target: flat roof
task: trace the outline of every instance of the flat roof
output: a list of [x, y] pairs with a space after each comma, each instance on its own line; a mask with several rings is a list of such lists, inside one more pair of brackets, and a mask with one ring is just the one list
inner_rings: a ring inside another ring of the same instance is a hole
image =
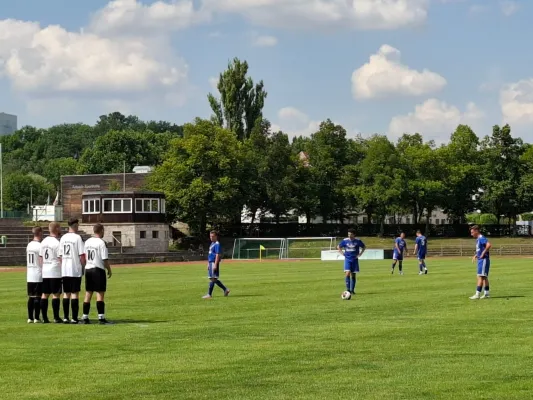
[[164, 193], [163, 192], [151, 191], [146, 191], [140, 190], [138, 191], [98, 191], [84, 192], [83, 191], [82, 196], [95, 195], [119, 195], [128, 194], [132, 195], [136, 194], [147, 195], [164, 195]]

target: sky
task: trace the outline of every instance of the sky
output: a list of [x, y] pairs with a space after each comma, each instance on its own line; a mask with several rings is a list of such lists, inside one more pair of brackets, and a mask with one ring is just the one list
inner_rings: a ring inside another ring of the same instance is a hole
[[268, 94], [264, 114], [272, 124], [290, 135], [311, 135], [326, 118], [344, 126], [349, 136], [385, 133], [394, 141], [404, 133], [422, 133], [425, 139], [445, 143], [459, 123], [469, 124], [480, 137], [490, 134], [493, 125], [510, 123], [514, 135], [533, 143], [533, 2], [529, 0], [192, 0], [141, 1], [0, 0], [0, 111], [18, 115], [19, 126], [30, 125], [44, 128], [55, 124], [81, 122], [94, 124], [100, 115], [116, 111], [135, 115], [144, 120], [165, 120], [180, 124], [211, 116], [206, 94], [216, 91], [217, 78], [235, 56], [249, 62], [249, 73], [255, 81], [263, 80]]

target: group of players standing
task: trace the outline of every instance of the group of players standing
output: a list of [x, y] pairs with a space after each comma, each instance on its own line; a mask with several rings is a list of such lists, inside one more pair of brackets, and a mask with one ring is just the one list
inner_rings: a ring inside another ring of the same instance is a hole
[[[490, 253], [491, 243], [480, 233], [480, 229], [477, 225], [470, 228], [470, 234], [476, 241], [476, 250], [472, 262], [477, 262], [477, 280], [476, 293], [470, 299], [475, 300], [489, 298], [489, 282], [488, 278], [490, 267]], [[355, 294], [356, 276], [359, 271], [359, 259], [366, 249], [365, 245], [361, 240], [356, 238], [355, 229], [349, 229], [347, 238], [341, 241], [337, 247], [339, 253], [343, 255], [345, 260], [344, 266], [346, 290], [352, 294]], [[402, 232], [399, 237], [395, 239], [393, 251], [393, 260], [391, 274], [394, 274], [396, 265], [398, 264], [400, 275], [403, 275], [403, 260], [408, 254], [407, 245], [405, 239], [405, 233]], [[416, 237], [414, 253], [418, 259], [419, 267], [419, 275], [429, 274], [425, 261], [427, 253], [427, 239], [419, 229], [416, 233]], [[484, 292], [482, 296], [482, 289]]]
[[[50, 235], [43, 240], [43, 229], [39, 227], [33, 227], [33, 240], [27, 245], [27, 265], [28, 323], [50, 323], [48, 316], [49, 298], [52, 297], [53, 322], [67, 324], [90, 323], [89, 315], [92, 296], [96, 291], [98, 319], [100, 324], [109, 324], [105, 317], [105, 305], [104, 298], [107, 287], [107, 278], [112, 276], [111, 268], [108, 259], [107, 247], [103, 239], [104, 233], [104, 228], [101, 224], [97, 224], [93, 227], [94, 235], [84, 243], [78, 232], [78, 219], [73, 218], [68, 221], [69, 231], [61, 237], [61, 226], [55, 222], [49, 224]], [[83, 313], [81, 322], [78, 318], [79, 314], [79, 294], [81, 290], [81, 282], [84, 275], [86, 292], [83, 304]], [[61, 294], [63, 307], [63, 318], [60, 317]]]

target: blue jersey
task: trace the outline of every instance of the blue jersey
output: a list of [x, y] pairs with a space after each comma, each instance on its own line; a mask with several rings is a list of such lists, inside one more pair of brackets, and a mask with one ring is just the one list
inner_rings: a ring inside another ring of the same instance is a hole
[[[488, 241], [485, 236], [480, 235], [477, 240], [476, 243], [476, 255], [479, 259], [484, 251], [487, 245]], [[490, 257], [489, 252], [488, 250], [485, 254], [484, 259], [489, 259]]]
[[[406, 247], [406, 243], [405, 240], [398, 237], [395, 241], [394, 254], [400, 256], [402, 256]], [[400, 250], [400, 252], [398, 252], [397, 246]]]
[[221, 247], [219, 241], [211, 243], [211, 244], [209, 248], [208, 259], [209, 262], [215, 262], [216, 258], [216, 255], [219, 254], [221, 255]]
[[355, 260], [359, 256], [361, 249], [364, 249], [366, 247], [361, 240], [356, 238], [352, 240], [347, 238], [340, 242], [339, 247], [342, 249], [344, 249], [345, 259], [349, 261]]
[[418, 254], [425, 255], [427, 251], [427, 240], [425, 236], [420, 236], [416, 238], [416, 239], [417, 251]]

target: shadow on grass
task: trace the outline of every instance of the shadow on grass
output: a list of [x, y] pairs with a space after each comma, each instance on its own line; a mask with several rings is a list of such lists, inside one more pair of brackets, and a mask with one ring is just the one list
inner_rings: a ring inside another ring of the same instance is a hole
[[510, 296], [492, 296], [489, 298], [494, 299], [506, 299], [523, 298], [527, 296], [519, 295], [512, 295]]
[[114, 324], [154, 324], [171, 322], [172, 321], [162, 320], [146, 320], [126, 319], [113, 319], [111, 322]]
[[232, 294], [228, 297], [261, 297], [264, 295], [258, 294]]

